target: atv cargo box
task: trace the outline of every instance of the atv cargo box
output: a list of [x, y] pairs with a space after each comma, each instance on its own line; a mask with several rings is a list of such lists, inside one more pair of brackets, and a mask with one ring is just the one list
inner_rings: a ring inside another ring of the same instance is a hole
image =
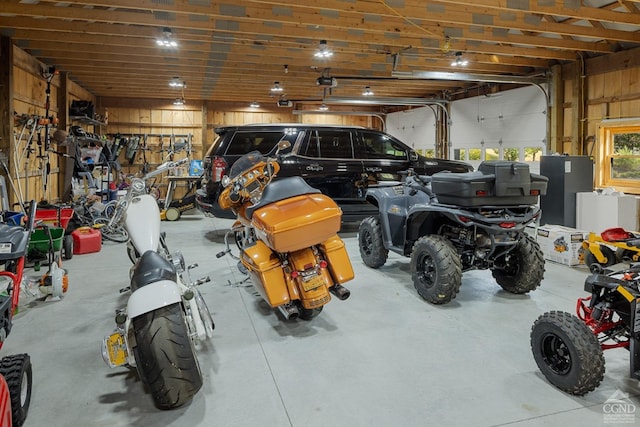
[[496, 206], [529, 205], [537, 203], [538, 196], [546, 194], [548, 178], [537, 174], [530, 174], [528, 164], [519, 162], [505, 161], [483, 161], [477, 171], [465, 173], [438, 172], [432, 175], [432, 190], [437, 196], [439, 202], [445, 204], [453, 204], [466, 207], [472, 207], [489, 205]]

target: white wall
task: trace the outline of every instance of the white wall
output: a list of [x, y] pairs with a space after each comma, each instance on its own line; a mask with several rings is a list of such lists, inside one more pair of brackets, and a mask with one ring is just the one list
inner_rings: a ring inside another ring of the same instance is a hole
[[[448, 158], [454, 159], [454, 149], [465, 149], [464, 160], [476, 166], [485, 158], [486, 149], [496, 149], [502, 158], [504, 148], [518, 148], [520, 152], [519, 161], [526, 161], [524, 149], [530, 147], [538, 147], [542, 150], [537, 156], [546, 154], [545, 142], [546, 134], [546, 103], [545, 96], [539, 88], [532, 86], [502, 92], [488, 96], [482, 95], [457, 101], [451, 102], [451, 150]], [[404, 112], [392, 113], [387, 116], [387, 132], [416, 149], [433, 149], [435, 145], [435, 119], [432, 110], [428, 106]], [[481, 149], [481, 160], [475, 161], [469, 160], [469, 148]], [[531, 171], [535, 173], [539, 170], [539, 162], [531, 162]]]

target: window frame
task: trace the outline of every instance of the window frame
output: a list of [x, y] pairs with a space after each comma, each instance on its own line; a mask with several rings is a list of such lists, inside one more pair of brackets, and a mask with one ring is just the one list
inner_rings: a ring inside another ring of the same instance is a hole
[[640, 133], [640, 119], [625, 120], [606, 120], [601, 122], [598, 126], [598, 138], [596, 147], [595, 172], [595, 188], [602, 188], [612, 187], [625, 193], [640, 194], [640, 180], [618, 179], [612, 177], [612, 161], [616, 158], [635, 158], [640, 159], [640, 155], [622, 156], [614, 153], [614, 135], [625, 133]]

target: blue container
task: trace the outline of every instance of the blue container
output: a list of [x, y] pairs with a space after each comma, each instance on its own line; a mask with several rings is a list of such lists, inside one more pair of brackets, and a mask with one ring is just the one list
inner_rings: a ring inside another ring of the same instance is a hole
[[199, 176], [202, 174], [203, 170], [203, 161], [201, 160], [191, 160], [189, 170], [189, 175], [192, 176]]
[[22, 221], [23, 216], [24, 218], [24, 213], [20, 212], [6, 211], [2, 214], [4, 222], [9, 225], [20, 226]]

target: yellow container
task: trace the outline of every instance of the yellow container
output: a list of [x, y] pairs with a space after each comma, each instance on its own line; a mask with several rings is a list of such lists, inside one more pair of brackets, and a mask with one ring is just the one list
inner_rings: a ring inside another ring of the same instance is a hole
[[257, 235], [268, 242], [269, 247], [279, 252], [291, 252], [312, 246], [328, 239], [339, 231], [341, 223], [341, 210], [331, 198], [319, 193], [301, 195], [272, 203], [255, 211], [252, 218]]
[[340, 237], [335, 235], [320, 245], [321, 250], [324, 254], [333, 278], [337, 284], [342, 284], [354, 278], [354, 272], [344, 243]]

